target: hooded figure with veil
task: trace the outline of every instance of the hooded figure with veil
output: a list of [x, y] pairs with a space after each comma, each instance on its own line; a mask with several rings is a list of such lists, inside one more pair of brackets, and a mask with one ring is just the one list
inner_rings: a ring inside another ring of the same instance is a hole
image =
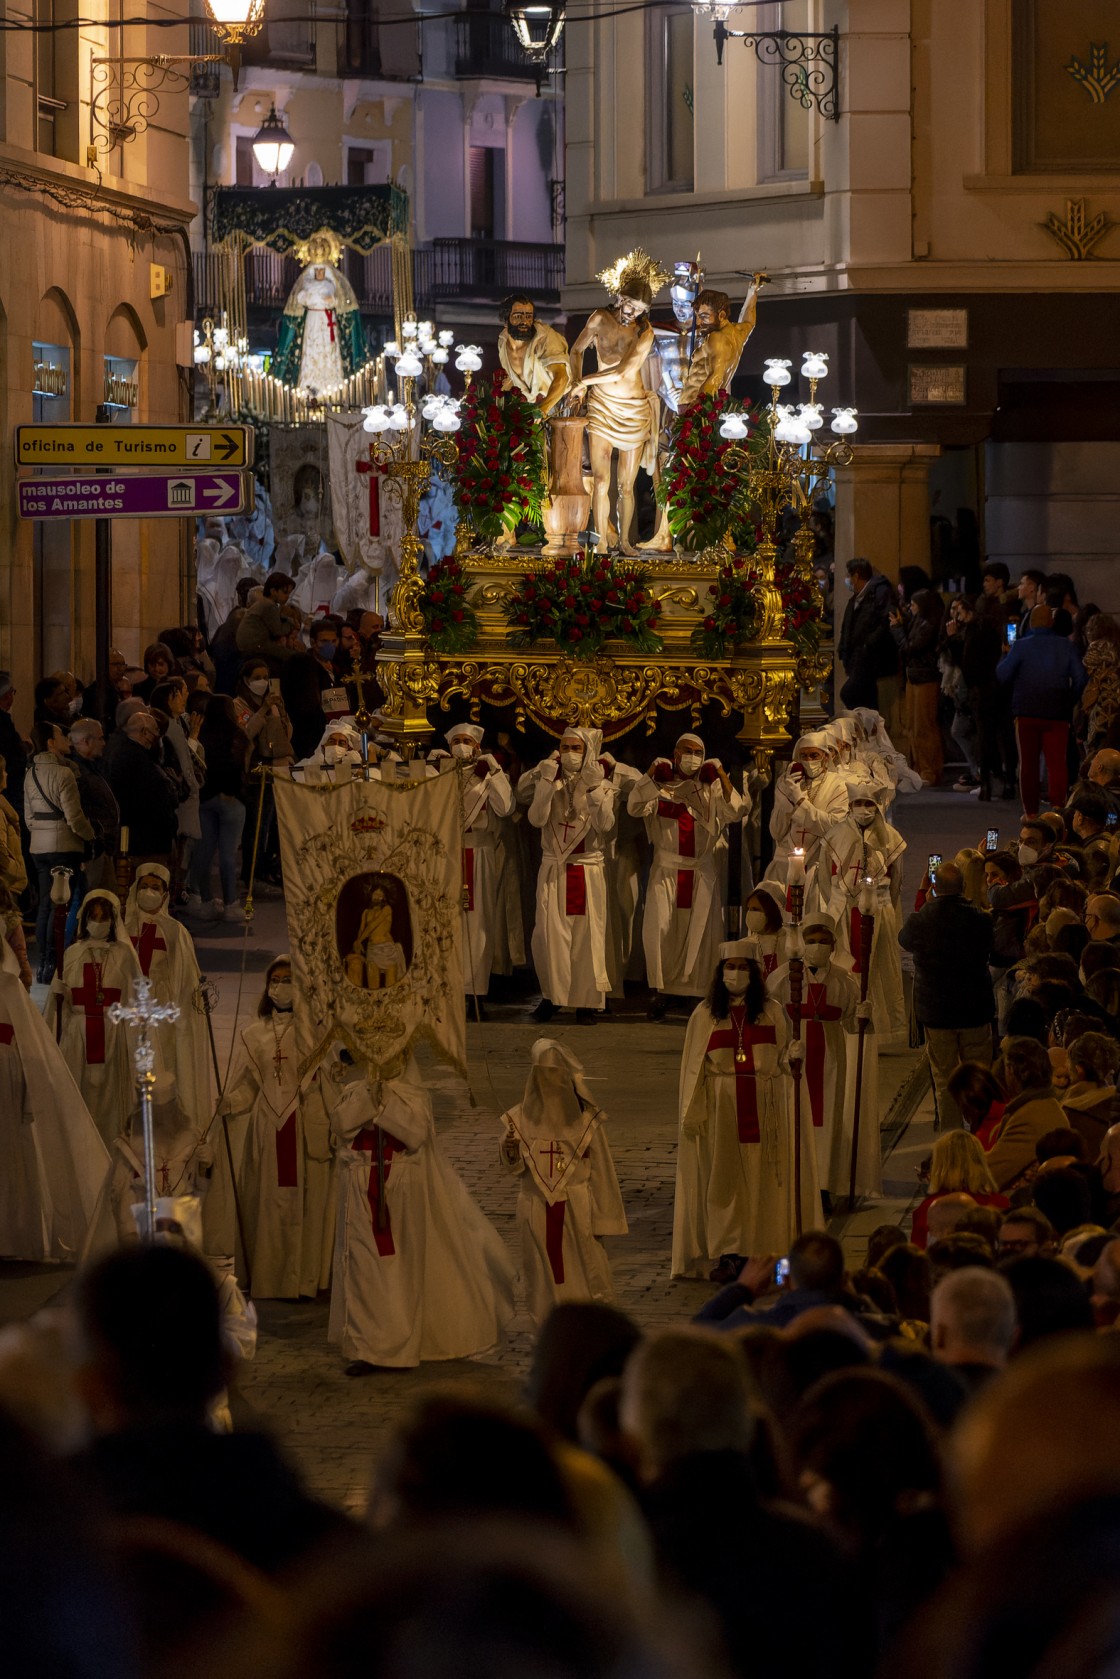
[[532, 957], [543, 998], [533, 1017], [542, 1022], [551, 1018], [559, 1007], [575, 1007], [580, 1023], [592, 1022], [605, 1005], [610, 986], [607, 958], [607, 914], [604, 839], [616, 826], [615, 791], [599, 760], [602, 733], [600, 729], [567, 727], [556, 752], [525, 773], [518, 784], [518, 801], [528, 805], [529, 823], [541, 832], [542, 861], [538, 875]]
[[296, 251], [305, 264], [287, 300], [281, 320], [276, 350], [270, 370], [273, 377], [303, 391], [322, 393], [337, 387], [369, 359], [359, 305], [351, 285], [336, 265], [341, 253], [340, 243], [322, 229]]
[[513, 1313], [513, 1268], [503, 1242], [445, 1156], [436, 1137], [431, 1100], [411, 1054], [399, 1076], [381, 1081], [357, 1075], [330, 1099], [332, 1131], [338, 1148], [338, 1217], [328, 1338], [341, 1346], [349, 1375], [359, 1376], [381, 1367], [408, 1368], [423, 1362], [474, 1357], [497, 1346]]
[[161, 1024], [154, 1030], [166, 1071], [174, 1075], [180, 1103], [199, 1129], [208, 1124], [212, 1114], [211, 1065], [206, 1018], [194, 1004], [201, 977], [194, 943], [188, 930], [170, 914], [170, 873], [162, 864], [141, 863], [126, 899], [124, 922], [143, 972], [151, 982], [156, 1002], [178, 1004], [179, 1019]]
[[543, 1037], [531, 1046], [531, 1066], [521, 1103], [503, 1114], [502, 1163], [521, 1175], [517, 1214], [521, 1238], [522, 1269], [529, 1313], [538, 1330], [560, 1301], [587, 1300], [610, 1304], [614, 1297], [609, 1261], [601, 1237], [627, 1235], [628, 1226], [615, 1168], [604, 1128], [605, 1115], [589, 1092], [579, 1060], [559, 1042]]
[[0, 939], [0, 1129], [4, 1166], [0, 1179], [0, 1257], [28, 1261], [56, 1260], [74, 1262], [78, 1257], [108, 1163], [107, 1151], [50, 1030], [21, 983], [18, 960], [6, 940]]
[[[114, 1003], [130, 1004], [133, 981], [144, 976], [124, 921], [118, 897], [109, 891], [93, 890], [84, 897], [78, 913], [75, 939], [65, 952], [61, 973], [56, 972], [43, 1008], [48, 1023], [53, 1024], [61, 998], [60, 1051], [107, 1146], [127, 1124], [133, 1106], [134, 1070], [127, 1026], [110, 1018], [109, 1010]], [[161, 1050], [156, 1042], [157, 1072], [162, 1070]]]

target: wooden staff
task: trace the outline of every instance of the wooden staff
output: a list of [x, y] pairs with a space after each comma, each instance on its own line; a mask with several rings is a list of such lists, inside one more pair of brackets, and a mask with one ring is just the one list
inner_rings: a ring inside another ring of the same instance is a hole
[[[874, 886], [868, 877], [861, 890], [859, 900], [860, 953], [860, 1002], [866, 1003], [868, 996], [872, 947], [875, 919], [873, 911], [874, 901]], [[861, 1112], [865, 1039], [868, 1021], [861, 1017], [858, 1022], [856, 1068], [849, 1196], [849, 1212], [854, 1211], [856, 1204], [856, 1182]]]
[[[788, 968], [794, 1039], [800, 1043], [801, 1037], [804, 966], [799, 929], [803, 914], [805, 882], [803, 852], [796, 850], [791, 857], [787, 882], [790, 907], [790, 922], [795, 933], [794, 950], [789, 959]], [[802, 1199], [802, 1062], [799, 1058], [793, 1062], [794, 1084], [794, 1163], [795, 1231], [799, 1238], [803, 1230]]]

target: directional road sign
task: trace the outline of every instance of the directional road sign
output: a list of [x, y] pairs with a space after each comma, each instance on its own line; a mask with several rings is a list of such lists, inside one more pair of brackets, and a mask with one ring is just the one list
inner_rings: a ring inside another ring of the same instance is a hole
[[20, 517], [31, 519], [58, 519], [191, 517], [215, 513], [233, 516], [253, 509], [253, 481], [251, 473], [162, 473], [129, 476], [109, 474], [79, 477], [44, 477], [18, 481]]
[[254, 434], [251, 427], [232, 425], [163, 426], [159, 425], [88, 425], [77, 423], [23, 425], [16, 429], [15, 457], [17, 466], [39, 466], [87, 472], [94, 468], [155, 467], [222, 469], [252, 465]]

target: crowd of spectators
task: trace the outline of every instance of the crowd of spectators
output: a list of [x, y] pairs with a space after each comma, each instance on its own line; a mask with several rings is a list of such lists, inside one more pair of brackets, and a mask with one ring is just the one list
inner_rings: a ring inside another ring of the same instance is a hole
[[[144, 651], [141, 667], [131, 667], [115, 648], [110, 659], [110, 701], [100, 715], [94, 686], [84, 688], [70, 671], [53, 672], [35, 685], [33, 723], [25, 739], [11, 716], [17, 692], [9, 672], [0, 672], [0, 918], [19, 960], [25, 983], [50, 981], [56, 962], [51, 893], [53, 870], [69, 870], [71, 923], [82, 895], [95, 888], [117, 890], [122, 857], [131, 873], [143, 862], [159, 862], [173, 871], [172, 905], [198, 920], [244, 920], [240, 885], [248, 878], [249, 858], [239, 854], [249, 811], [255, 816], [260, 799], [257, 766], [283, 767], [317, 746], [330, 714], [323, 701], [338, 696], [340, 712], [354, 709], [353, 665], [372, 675], [383, 620], [374, 612], [322, 617], [308, 625], [289, 603], [293, 580], [274, 573], [262, 589], [248, 583], [211, 647], [196, 626], [166, 629]], [[279, 851], [267, 795], [255, 877], [267, 889], [281, 887]], [[34, 968], [28, 958], [24, 921], [35, 924]], [[372, 681], [364, 690], [368, 704], [377, 698]]]

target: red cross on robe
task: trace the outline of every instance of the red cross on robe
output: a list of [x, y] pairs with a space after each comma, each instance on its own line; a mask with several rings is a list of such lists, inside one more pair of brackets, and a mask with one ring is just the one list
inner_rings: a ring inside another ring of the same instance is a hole
[[[372, 1231], [379, 1256], [384, 1257], [392, 1256], [396, 1252], [387, 1204], [383, 1216], [383, 1228], [379, 1226], [379, 1183], [375, 1160], [371, 1160], [371, 1166], [367, 1196], [371, 1214]], [[404, 1145], [389, 1132], [380, 1130], [384, 1164], [384, 1178], [387, 1186], [393, 1154], [405, 1152]], [[351, 1145], [354, 1149], [376, 1155], [379, 1127], [366, 1127], [358, 1133]]]
[[378, 469], [372, 461], [358, 459], [355, 464], [355, 470], [360, 475], [369, 475], [369, 534], [372, 539], [380, 536], [379, 491], [379, 480]]
[[157, 950], [166, 952], [167, 948], [166, 942], [162, 937], [157, 923], [153, 920], [144, 922], [139, 935], [131, 936], [133, 946], [137, 953], [144, 977], [149, 979], [151, 966], [154, 954]]
[[[581, 863], [568, 862], [565, 866], [565, 912], [569, 917], [586, 915], [587, 896], [585, 866]], [[572, 856], [583, 854], [585, 842], [581, 839], [573, 849]]]
[[793, 1003], [786, 1004], [786, 1013], [792, 1022], [799, 1011], [806, 1043], [805, 1071], [813, 1126], [820, 1128], [824, 1122], [824, 1083], [826, 1046], [825, 1023], [840, 1020], [843, 1011], [837, 1006], [827, 1004], [827, 981], [817, 982], [810, 981], [806, 988], [806, 994], [798, 1012]]
[[0, 1022], [0, 1045], [4, 1046], [9, 1045], [13, 1042], [14, 1034], [14, 1026], [10, 1023], [4, 1022]]
[[[755, 1044], [776, 1044], [776, 1028], [769, 1024], [753, 1026], [745, 1023], [745, 1010], [733, 1007], [729, 1026], [717, 1028], [710, 1036], [707, 1047], [708, 1054], [721, 1047], [732, 1050], [738, 1136], [740, 1144], [758, 1143], [760, 1139], [756, 1078], [753, 1050]], [[741, 1048], [746, 1060], [740, 1062], [734, 1058], [740, 1047], [740, 1028], [741, 1032]]]
[[85, 1030], [86, 1060], [89, 1065], [104, 1065], [106, 1047], [105, 1008], [119, 1001], [122, 994], [120, 989], [102, 985], [99, 990], [97, 979], [98, 965], [87, 961], [83, 966], [83, 986], [71, 990], [71, 1004], [82, 1009], [85, 1015]]
[[[694, 858], [696, 854], [695, 835], [695, 818], [693, 812], [684, 804], [659, 797], [657, 814], [662, 819], [675, 821], [677, 825], [677, 852], [680, 857]], [[694, 877], [691, 867], [678, 868], [677, 875], [675, 908], [692, 910]]]

